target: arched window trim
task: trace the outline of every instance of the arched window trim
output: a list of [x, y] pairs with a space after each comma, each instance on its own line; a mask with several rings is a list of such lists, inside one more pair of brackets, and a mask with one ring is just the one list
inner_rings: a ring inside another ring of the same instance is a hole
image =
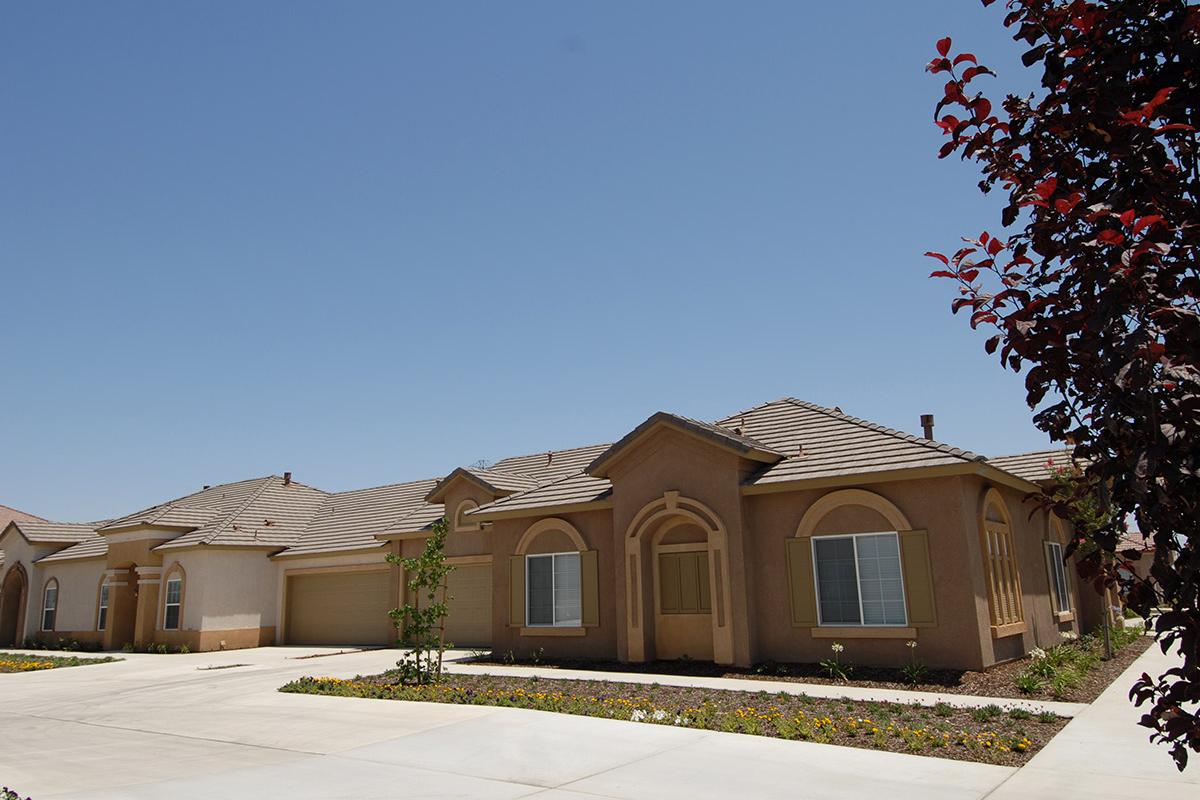
[[[1009, 510], [1000, 492], [992, 486], [985, 493], [979, 515], [979, 532], [985, 579], [987, 583], [992, 637], [998, 638], [1024, 632], [1026, 628], [1018, 557]], [[1002, 520], [990, 520], [988, 512], [992, 507], [999, 511]]]
[[[184, 605], [186, 594], [186, 571], [177, 561], [164, 573], [162, 582], [161, 625], [161, 630], [181, 630], [183, 626]], [[180, 582], [177, 602], [171, 602], [172, 598], [169, 584], [176, 580]], [[177, 607], [175, 625], [169, 625], [169, 607]]]
[[[45, 582], [42, 595], [42, 610], [40, 631], [51, 632], [56, 629], [57, 615], [57, 610], [60, 604], [60, 592], [58, 579], [52, 576]], [[53, 606], [50, 602], [50, 592], [53, 588]]]
[[111, 601], [111, 592], [110, 577], [106, 574], [101, 576], [97, 590], [97, 595], [95, 627], [96, 631], [101, 632], [106, 631]]

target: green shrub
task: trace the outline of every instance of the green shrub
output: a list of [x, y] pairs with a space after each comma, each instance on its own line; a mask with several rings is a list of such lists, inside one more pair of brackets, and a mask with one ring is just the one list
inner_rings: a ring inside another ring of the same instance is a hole
[[987, 722], [999, 716], [1003, 713], [1002, 709], [996, 704], [990, 704], [983, 707], [973, 709], [971, 713], [972, 717], [978, 722], [982, 723]]
[[1022, 708], [1013, 708], [1009, 710], [1008, 715], [1011, 719], [1018, 720], [1026, 720], [1032, 718], [1033, 714], [1029, 710]]
[[1015, 684], [1019, 691], [1025, 694], [1034, 694], [1040, 691], [1044, 688], [1046, 682], [1044, 678], [1028, 670], [1019, 675], [1015, 680]]

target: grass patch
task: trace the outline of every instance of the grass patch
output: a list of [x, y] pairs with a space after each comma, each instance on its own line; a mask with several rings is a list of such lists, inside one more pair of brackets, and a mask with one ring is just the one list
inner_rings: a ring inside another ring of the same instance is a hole
[[0, 673], [10, 673], [40, 671], [51, 669], [101, 663], [106, 663], [121, 660], [113, 657], [90, 657], [35, 655], [0, 653]]
[[442, 685], [414, 686], [399, 683], [393, 674], [351, 679], [303, 677], [280, 688], [282, 692], [393, 700], [510, 707], [662, 725], [720, 731], [942, 757], [1004, 765], [1020, 765], [1048, 741], [1067, 721], [1056, 716], [1016, 719], [991, 705], [983, 721], [975, 718], [973, 709], [820, 698], [798, 695], [600, 681], [522, 678], [496, 675], [450, 675]]

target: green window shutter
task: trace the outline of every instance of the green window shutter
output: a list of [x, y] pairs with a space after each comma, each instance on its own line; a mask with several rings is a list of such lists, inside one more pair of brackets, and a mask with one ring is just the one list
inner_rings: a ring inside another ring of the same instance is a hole
[[700, 552], [697, 555], [699, 590], [699, 611], [702, 613], [712, 613], [711, 601], [710, 582], [708, 556], [707, 552]]
[[929, 552], [927, 531], [921, 530], [899, 532], [901, 556], [904, 579], [909, 625], [919, 627], [931, 627], [937, 624], [934, 584]]
[[587, 626], [599, 626], [599, 618], [598, 552], [594, 551], [581, 551], [580, 556], [582, 599], [582, 625]]
[[796, 626], [811, 627], [817, 626], [816, 600], [814, 586], [811, 541], [809, 537], [799, 537], [786, 539], [786, 556], [789, 580], [792, 624]]
[[659, 571], [660, 585], [659, 590], [660, 612], [666, 614], [681, 613], [680, 556], [676, 553], [661, 553], [659, 557]]
[[526, 591], [525, 586], [525, 556], [511, 556], [509, 560], [510, 564], [510, 615], [509, 624], [513, 626], [524, 626], [525, 622]]

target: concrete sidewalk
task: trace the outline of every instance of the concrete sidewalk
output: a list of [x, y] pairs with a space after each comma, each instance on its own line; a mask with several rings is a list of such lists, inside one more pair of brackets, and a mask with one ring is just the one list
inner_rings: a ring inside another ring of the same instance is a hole
[[1081, 712], [1041, 751], [989, 796], [989, 800], [1059, 800], [1069, 797], [1086, 797], [1090, 800], [1145, 798], [1157, 800], [1195, 800], [1200, 797], [1200, 760], [1193, 758], [1187, 771], [1179, 774], [1165, 747], [1149, 743], [1150, 730], [1136, 725], [1144, 710], [1135, 708], [1128, 698], [1129, 689], [1143, 672], [1156, 676], [1178, 663], [1178, 657], [1164, 655], [1155, 644], [1135, 661], [1100, 697]]
[[613, 672], [473, 663], [468, 659], [449, 661], [444, 667], [448, 673], [504, 675], [566, 680], [588, 680], [667, 685], [753, 692], [782, 693], [822, 698], [928, 705], [943, 703], [960, 708], [972, 708], [995, 704], [1005, 709], [1022, 708], [1037, 713], [1048, 711], [1063, 717], [1073, 717], [1085, 708], [1087, 704], [929, 692], [862, 687], [838, 684], [814, 684], [797, 682], [626, 672]]

